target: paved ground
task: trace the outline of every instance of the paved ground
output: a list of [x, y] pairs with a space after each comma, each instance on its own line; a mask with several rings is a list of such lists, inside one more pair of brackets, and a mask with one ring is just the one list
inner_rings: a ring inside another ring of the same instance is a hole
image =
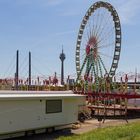
[[[127, 124], [127, 122], [124, 120], [106, 120], [105, 123], [100, 123], [96, 120], [94, 119], [92, 120], [88, 120], [81, 124], [76, 126], [77, 127], [79, 128], [75, 129], [65, 129], [60, 131], [56, 131], [50, 134], [42, 134], [30, 136], [22, 137], [15, 139], [13, 140], [54, 140], [60, 137], [61, 136], [68, 136], [76, 134], [80, 134], [90, 131], [94, 129], [106, 127], [111, 126], [116, 126], [122, 124]], [[130, 119], [132, 120], [128, 120], [128, 124], [129, 123], [133, 122], [140, 121], [140, 119]]]

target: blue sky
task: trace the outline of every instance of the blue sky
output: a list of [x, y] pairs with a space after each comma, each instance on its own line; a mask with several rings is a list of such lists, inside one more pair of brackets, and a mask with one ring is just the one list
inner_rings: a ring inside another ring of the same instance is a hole
[[[79, 28], [83, 17], [90, 6], [97, 1], [91, 0], [38, 0], [0, 0], [0, 61], [0, 77], [13, 77], [15, 70], [15, 58], [17, 48], [20, 52], [20, 77], [28, 77], [28, 52], [31, 51], [32, 53], [32, 69], [33, 75], [44, 75], [46, 76], [53, 75], [55, 71], [60, 75], [60, 64], [59, 55], [61, 51], [63, 44], [64, 51], [66, 55], [65, 66], [65, 76], [69, 75], [73, 76], [76, 74], [75, 63], [75, 56], [76, 42]], [[108, 0], [116, 9], [120, 17], [122, 28], [122, 46], [121, 57], [117, 71], [118, 72], [122, 71], [125, 72], [135, 71], [135, 67], [139, 73], [140, 69], [139, 61], [140, 57], [140, 0]]]

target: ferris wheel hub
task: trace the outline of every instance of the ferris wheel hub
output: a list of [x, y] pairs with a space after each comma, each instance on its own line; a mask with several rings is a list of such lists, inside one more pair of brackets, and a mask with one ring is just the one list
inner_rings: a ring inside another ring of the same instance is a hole
[[90, 37], [86, 47], [86, 54], [89, 55], [91, 51], [92, 55], [93, 53], [93, 58], [96, 59], [97, 57], [98, 48], [97, 47], [97, 42], [98, 42], [96, 37], [95, 36], [91, 36], [93, 37]]

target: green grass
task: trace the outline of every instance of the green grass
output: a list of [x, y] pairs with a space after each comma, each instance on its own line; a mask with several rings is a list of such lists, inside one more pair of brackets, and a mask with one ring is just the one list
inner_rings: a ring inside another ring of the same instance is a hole
[[136, 122], [138, 123], [132, 123], [124, 125], [114, 127], [102, 128], [91, 131], [90, 132], [79, 135], [67, 136], [63, 136], [57, 139], [58, 140], [140, 140], [140, 122]]

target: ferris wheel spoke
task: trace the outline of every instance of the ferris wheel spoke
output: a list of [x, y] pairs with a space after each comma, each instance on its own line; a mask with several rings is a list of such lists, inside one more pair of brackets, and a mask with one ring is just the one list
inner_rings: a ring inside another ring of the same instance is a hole
[[94, 17], [97, 17], [97, 20], [94, 21], [96, 21], [94, 30], [93, 35], [94, 37], [96, 32], [97, 32], [98, 24], [100, 16], [100, 10], [97, 10], [97, 16]]
[[84, 52], [82, 55], [81, 53], [80, 59], [83, 60], [85, 59], [86, 55]]
[[88, 38], [85, 36], [83, 36], [84, 42], [85, 45], [88, 41]]
[[108, 32], [105, 34], [104, 35], [97, 43], [97, 45], [102, 42], [109, 38], [113, 33], [113, 29], [109, 32]]
[[83, 40], [81, 43], [80, 52], [85, 52], [86, 50], [86, 48], [85, 48], [87, 45], [88, 40], [87, 35], [87, 33], [85, 37], [85, 33], [82, 38]]
[[[89, 37], [90, 39], [93, 35], [93, 33], [94, 23], [93, 26], [90, 19], [87, 23], [88, 32], [89, 36], [88, 40], [89, 40]], [[87, 42], [88, 42], [88, 41], [87, 41]]]
[[98, 12], [99, 10], [98, 15], [96, 12], [95, 15], [93, 18], [94, 23], [93, 21], [93, 27], [94, 27], [92, 31], [93, 32], [93, 36], [97, 38], [97, 33], [99, 29], [99, 27], [101, 24], [102, 16], [102, 14], [99, 9]]
[[115, 25], [111, 24], [109, 18], [108, 21], [104, 26], [104, 30], [103, 30], [101, 35], [100, 33], [100, 36], [106, 34], [106, 32], [110, 31], [114, 26]]
[[[80, 48], [80, 51], [84, 51], [85, 53], [86, 49], [84, 48]], [[85, 44], [84, 46], [86, 46]]]
[[90, 34], [86, 26], [86, 30], [87, 38], [86, 40], [89, 40], [90, 38]]
[[90, 38], [90, 32], [88, 28], [88, 26], [86, 26], [86, 33], [87, 39], [86, 37], [87, 43]]
[[98, 38], [102, 38], [102, 35], [106, 36], [105, 35], [107, 31], [108, 33], [115, 28], [114, 26], [110, 27], [112, 26], [108, 23], [111, 21], [109, 21], [104, 24], [106, 25], [103, 25], [103, 27], [101, 29], [98, 33], [98, 35], [97, 33]]
[[111, 28], [108, 26], [110, 21], [108, 16], [105, 21], [102, 25], [102, 27], [100, 27], [100, 29], [97, 34], [98, 37], [102, 35], [106, 28], [108, 27]]
[[96, 31], [95, 29], [94, 36], [97, 37], [97, 34], [100, 23], [100, 21], [101, 17], [100, 19], [101, 15], [100, 11], [99, 9], [99, 14], [96, 16], [98, 17]]
[[85, 60], [86, 54], [84, 54], [86, 53], [82, 54], [81, 59], [82, 63], [83, 62], [85, 61], [82, 61], [83, 60]]
[[98, 52], [100, 55], [113, 59], [113, 56], [108, 55], [101, 52]]
[[93, 18], [92, 22], [93, 21], [92, 31], [92, 35], [93, 37], [96, 31], [96, 27], [95, 20], [95, 14], [93, 14]]
[[107, 48], [115, 44], [115, 42], [112, 42], [112, 43], [100, 45], [99, 43], [99, 47], [97, 46], [98, 49]]
[[89, 24], [90, 20], [89, 22], [88, 20], [87, 25], [85, 28], [86, 32], [87, 39], [86, 37], [87, 43], [90, 38], [91, 34], [89, 28], [90, 25]]
[[110, 39], [110, 37], [113, 37], [114, 29], [115, 28], [111, 28], [110, 30], [105, 32], [104, 35], [103, 35], [99, 37], [101, 41], [104, 40], [106, 41], [106, 39]]
[[[105, 17], [106, 17], [106, 13], [102, 15], [104, 16], [102, 17], [99, 25], [99, 26], [95, 35], [96, 36], [98, 37], [98, 35], [100, 31], [102, 28], [101, 29], [102, 25], [101, 27], [102, 23], [104, 24], [103, 22]], [[106, 18], [105, 23], [107, 23], [108, 21], [108, 19]], [[103, 30], [105, 27], [106, 26], [103, 26]], [[105, 25], [106, 25], [107, 24], [105, 24]]]
[[116, 28], [114, 27], [110, 28], [109, 27], [109, 31], [108, 29], [105, 33], [104, 31], [103, 37], [100, 33], [98, 36], [98, 38], [103, 38], [105, 36], [106, 38], [109, 33], [109, 35], [114, 31], [116, 31], [114, 29]]
[[94, 21], [95, 17], [94, 15], [93, 21], [92, 32], [92, 36], [94, 36], [96, 30], [96, 26], [97, 26]]
[[92, 36], [92, 29], [90, 19], [87, 24], [88, 24], [89, 31], [90, 35], [91, 38]]

